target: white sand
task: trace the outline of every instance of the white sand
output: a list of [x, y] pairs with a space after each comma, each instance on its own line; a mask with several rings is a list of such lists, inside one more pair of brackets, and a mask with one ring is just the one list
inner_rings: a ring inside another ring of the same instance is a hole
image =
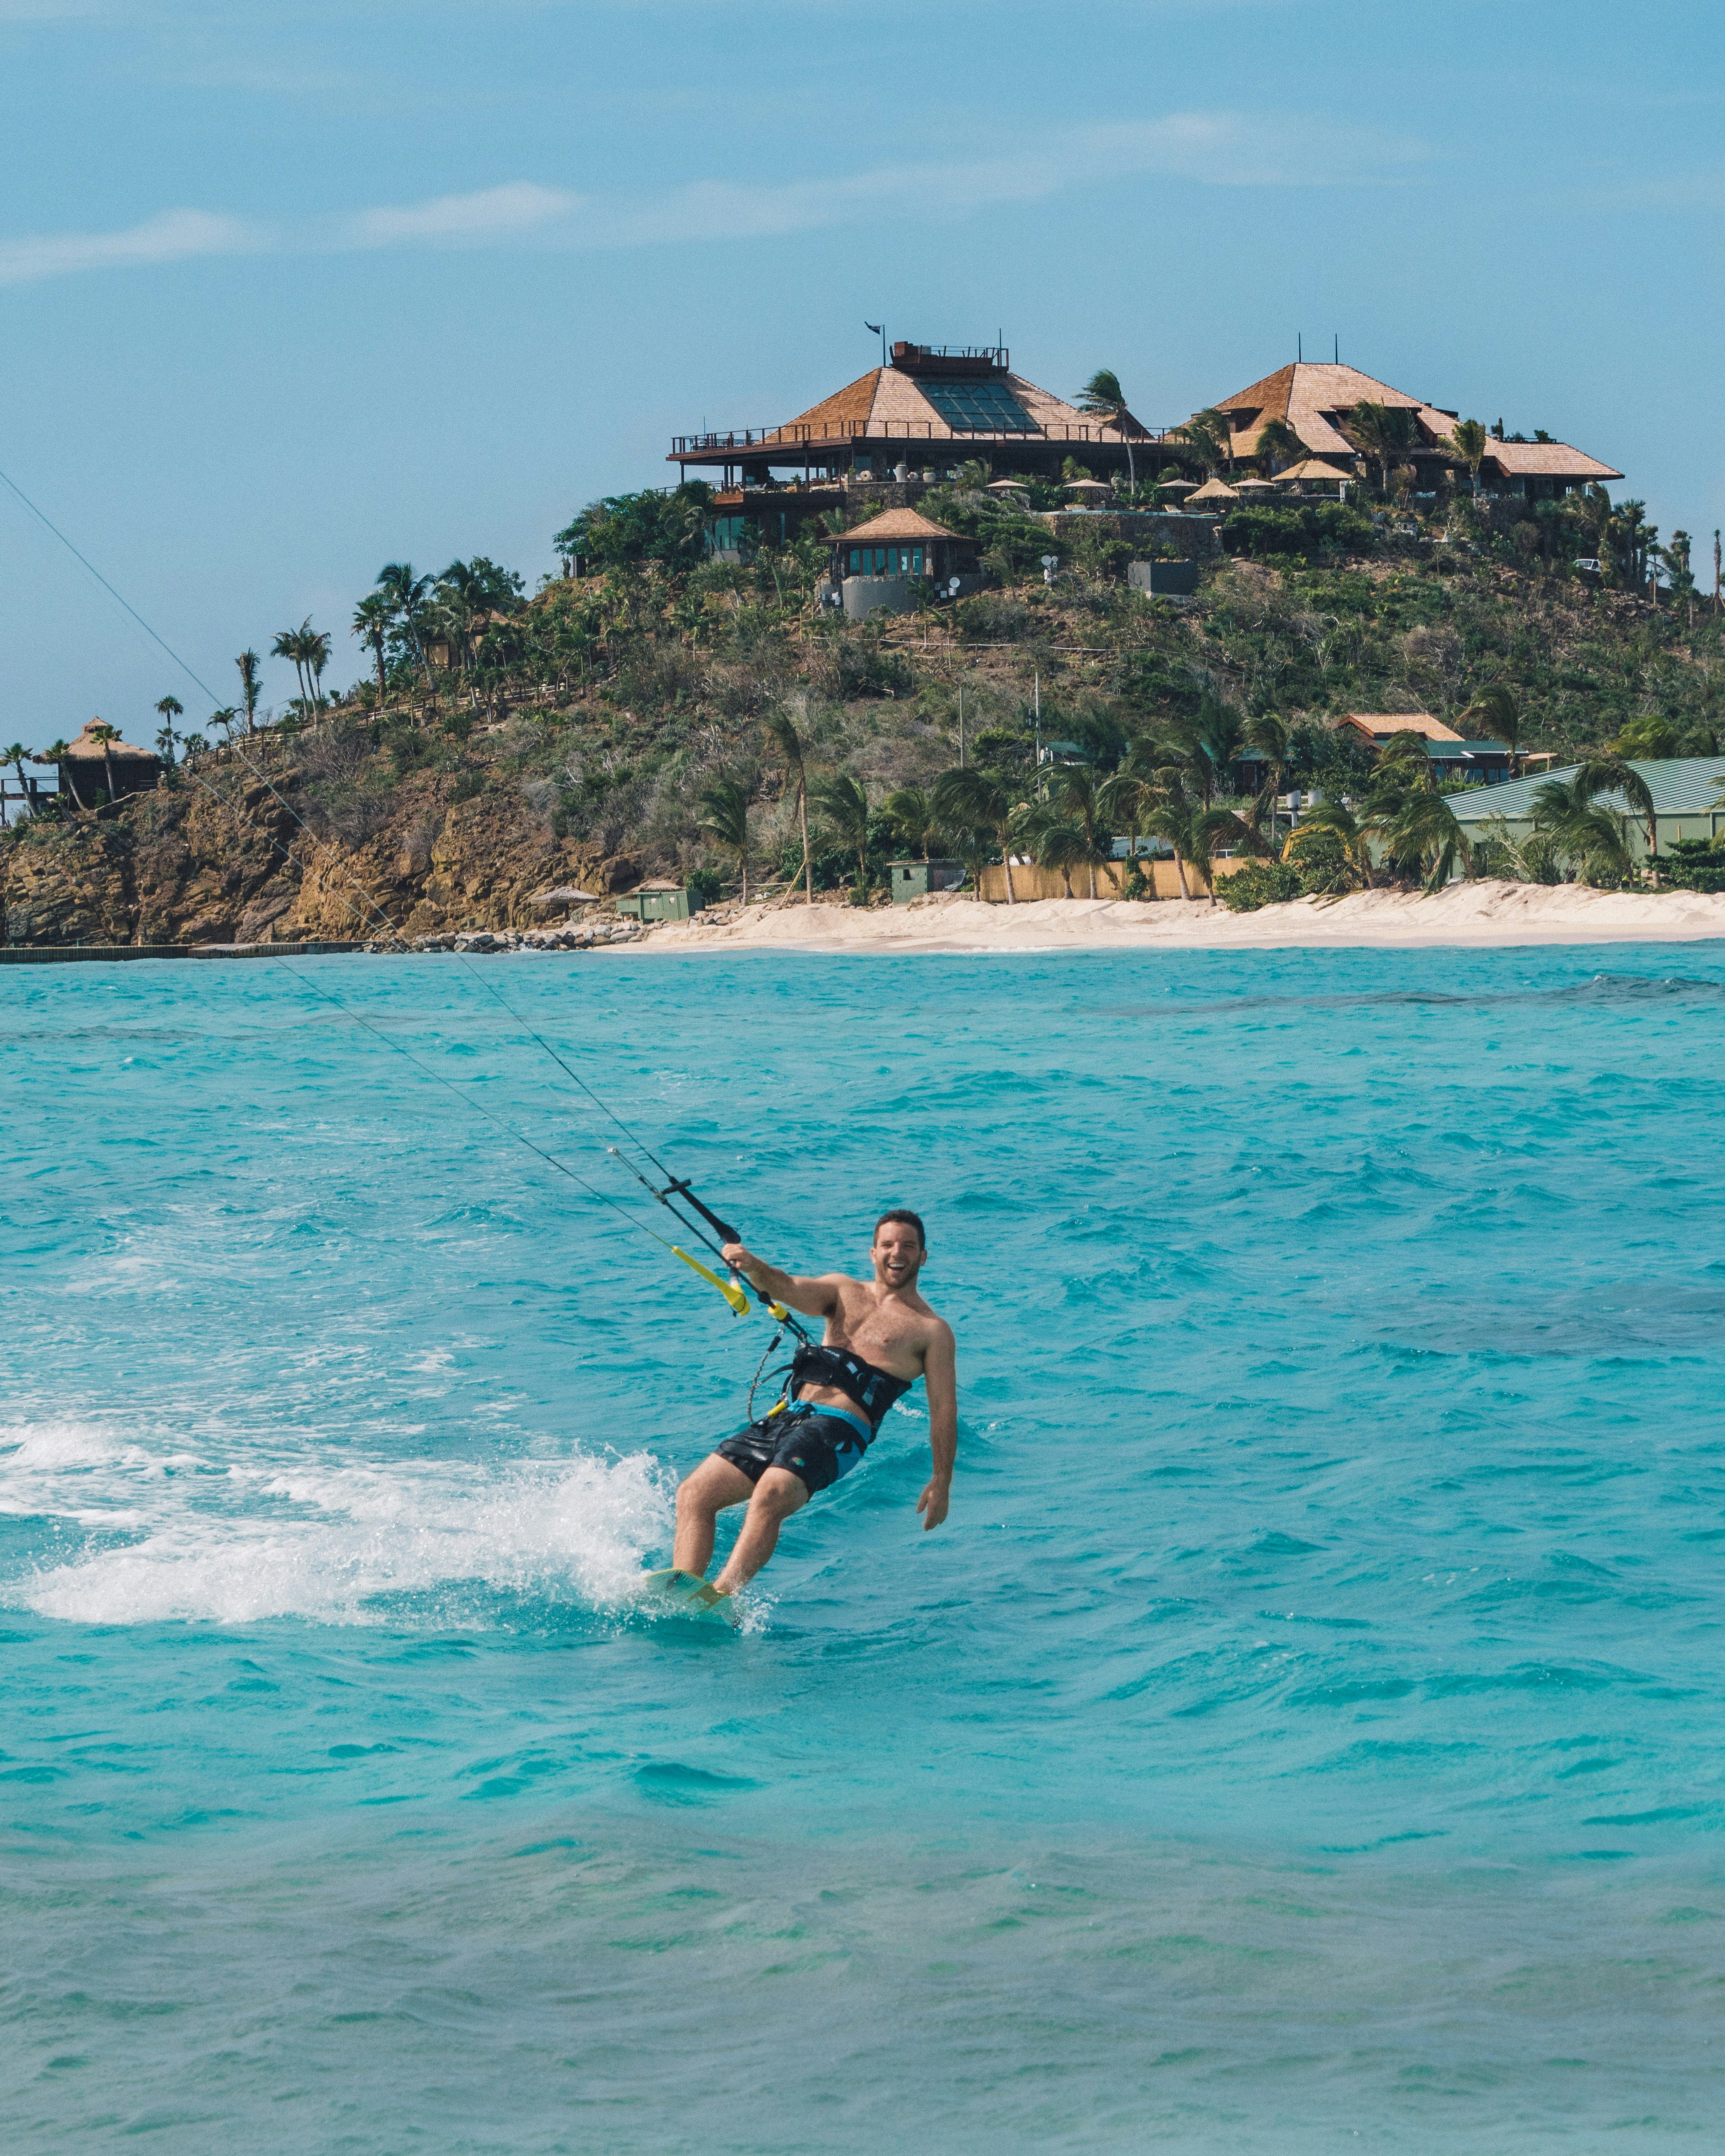
[[868, 954], [1151, 948], [1476, 946], [1689, 941], [1725, 937], [1725, 895], [1609, 893], [1573, 886], [1550, 887], [1484, 880], [1451, 886], [1433, 897], [1377, 891], [1334, 901], [1304, 899], [1238, 916], [1208, 902], [1056, 900], [1009, 906], [943, 896], [877, 910], [826, 904], [756, 906], [721, 923], [666, 923], [613, 956], [692, 951], [780, 949]]

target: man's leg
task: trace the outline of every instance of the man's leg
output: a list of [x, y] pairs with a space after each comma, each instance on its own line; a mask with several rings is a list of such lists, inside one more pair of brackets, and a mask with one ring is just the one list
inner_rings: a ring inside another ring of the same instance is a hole
[[[809, 1502], [809, 1491], [799, 1477], [788, 1469], [768, 1467], [754, 1487], [745, 1523], [726, 1565], [713, 1584], [721, 1594], [731, 1594], [753, 1577], [773, 1555], [783, 1522]], [[711, 1544], [710, 1533], [707, 1546], [710, 1553]]]
[[755, 1490], [747, 1476], [730, 1461], [716, 1454], [710, 1455], [679, 1486], [676, 1499], [676, 1526], [673, 1562], [676, 1568], [703, 1577], [713, 1554], [716, 1516], [721, 1511], [749, 1501]]

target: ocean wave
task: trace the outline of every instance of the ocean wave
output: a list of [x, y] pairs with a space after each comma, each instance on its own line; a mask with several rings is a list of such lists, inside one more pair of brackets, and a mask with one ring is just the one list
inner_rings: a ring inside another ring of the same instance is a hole
[[608, 1610], [619, 1606], [646, 1553], [667, 1538], [671, 1514], [670, 1487], [660, 1464], [647, 1452], [608, 1459], [577, 1451], [557, 1460], [496, 1464], [335, 1459], [316, 1454], [237, 1460], [158, 1436], [125, 1437], [94, 1425], [66, 1421], [0, 1433], [0, 1514], [39, 1523], [54, 1555], [77, 1543], [76, 1553], [54, 1561], [39, 1545], [33, 1560], [0, 1584], [0, 1604], [64, 1621], [119, 1625], [195, 1620], [230, 1624], [288, 1617], [343, 1624], [495, 1621], [498, 1599]]

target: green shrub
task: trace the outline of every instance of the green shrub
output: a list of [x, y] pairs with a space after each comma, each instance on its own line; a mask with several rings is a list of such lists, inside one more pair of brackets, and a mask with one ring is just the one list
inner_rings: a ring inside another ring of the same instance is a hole
[[1662, 880], [1668, 881], [1673, 887], [1705, 893], [1725, 893], [1725, 852], [1716, 851], [1712, 843], [1702, 839], [1672, 841], [1660, 856], [1659, 865]]
[[1237, 870], [1214, 877], [1214, 888], [1216, 897], [1232, 912], [1245, 912], [1260, 909], [1266, 905], [1293, 900], [1302, 895], [1302, 880], [1298, 870], [1283, 863], [1254, 860]]

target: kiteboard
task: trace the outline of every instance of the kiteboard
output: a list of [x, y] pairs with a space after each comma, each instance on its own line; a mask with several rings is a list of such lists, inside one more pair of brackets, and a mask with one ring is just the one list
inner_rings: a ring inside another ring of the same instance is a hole
[[671, 1614], [734, 1625], [737, 1623], [733, 1596], [718, 1594], [711, 1583], [697, 1575], [675, 1568], [644, 1573], [639, 1584], [639, 1598], [654, 1614]]

